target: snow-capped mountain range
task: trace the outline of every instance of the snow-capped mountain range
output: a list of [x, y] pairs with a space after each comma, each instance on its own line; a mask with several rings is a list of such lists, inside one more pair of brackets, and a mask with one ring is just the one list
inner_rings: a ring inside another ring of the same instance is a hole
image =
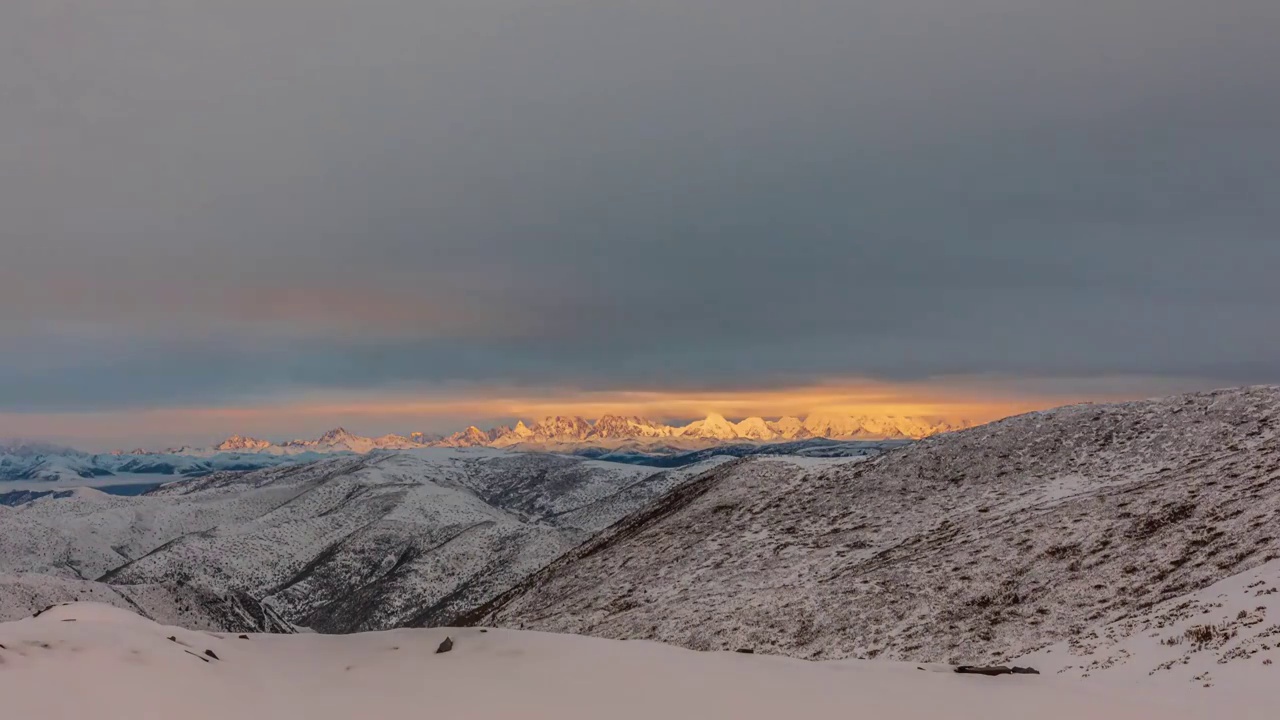
[[279, 442], [235, 434], [209, 447], [182, 446], [159, 450], [133, 449], [94, 454], [44, 443], [0, 442], [0, 481], [75, 481], [163, 475], [198, 477], [225, 470], [249, 471], [275, 466], [308, 462], [339, 453], [364, 455], [375, 451], [394, 451], [433, 447], [462, 448], [492, 448], [535, 451], [571, 451], [589, 448], [663, 453], [704, 449], [728, 443], [782, 443], [816, 439], [851, 440], [903, 440], [923, 438], [972, 426], [967, 420], [951, 423], [924, 418], [853, 416], [814, 413], [803, 420], [792, 416], [769, 420], [754, 416], [735, 423], [716, 413], [686, 425], [670, 425], [634, 416], [606, 415], [592, 422], [579, 416], [550, 416], [539, 421], [485, 429], [472, 426], [444, 437], [417, 432], [406, 435], [361, 436], [339, 427], [315, 439], [298, 439]]
[[[167, 449], [159, 454], [206, 457], [229, 453], [283, 455], [344, 452], [363, 454], [376, 450], [400, 450], [424, 447], [486, 447], [537, 450], [553, 450], [584, 446], [611, 447], [664, 445], [681, 449], [704, 447], [725, 442], [778, 442], [817, 438], [849, 440], [858, 439], [918, 439], [973, 426], [968, 420], [954, 423], [914, 417], [883, 417], [812, 414], [803, 420], [792, 416], [769, 420], [754, 416], [735, 423], [715, 413], [686, 425], [674, 426], [635, 416], [605, 415], [593, 422], [578, 416], [552, 416], [527, 424], [522, 419], [513, 426], [500, 426], [485, 430], [472, 426], [447, 436], [434, 436], [417, 432], [406, 435], [390, 434], [379, 437], [363, 437], [338, 427], [313, 440], [293, 440], [279, 443], [236, 434], [209, 448], [184, 447]], [[133, 450], [122, 455], [150, 455], [149, 451]]]
[[95, 454], [44, 443], [0, 441], [0, 481], [63, 482], [75, 484], [107, 485], [167, 476], [194, 478], [221, 471], [245, 471], [310, 462], [337, 454], [364, 454], [436, 447], [509, 449], [519, 451], [596, 452], [636, 452], [661, 455], [704, 450], [730, 444], [779, 445], [826, 440], [911, 440], [969, 427], [969, 422], [950, 423], [909, 417], [858, 417], [812, 413], [806, 420], [788, 416], [774, 420], [752, 417], [735, 423], [716, 413], [705, 418], [682, 426], [669, 425], [642, 418], [606, 415], [593, 422], [578, 416], [551, 416], [538, 421], [482, 430], [473, 426], [445, 437], [417, 433], [365, 437], [338, 427], [316, 438], [278, 442], [235, 434], [209, 447], [179, 446], [158, 451], [142, 449]]

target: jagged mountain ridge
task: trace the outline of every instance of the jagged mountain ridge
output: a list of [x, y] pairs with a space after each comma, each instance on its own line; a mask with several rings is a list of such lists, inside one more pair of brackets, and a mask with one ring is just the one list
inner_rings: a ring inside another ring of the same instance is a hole
[[459, 448], [486, 448], [577, 453], [587, 451], [636, 452], [671, 456], [730, 444], [787, 445], [808, 440], [912, 439], [958, 429], [966, 425], [907, 418], [882, 418], [812, 415], [804, 421], [788, 416], [771, 422], [755, 416], [735, 423], [715, 414], [678, 428], [642, 418], [606, 415], [593, 422], [577, 417], [554, 416], [528, 425], [521, 421], [513, 427], [503, 426], [486, 431], [471, 427], [445, 438], [413, 432], [407, 436], [391, 434], [375, 438], [361, 436], [339, 427], [311, 440], [298, 439], [279, 443], [235, 434], [210, 447], [179, 447], [158, 451], [139, 449], [96, 454], [50, 445], [30, 443], [0, 444], [0, 481], [64, 482], [70, 484], [91, 484], [95, 479], [121, 483], [120, 477], [135, 476], [138, 483], [159, 482], [166, 476], [197, 478], [221, 471], [253, 471], [271, 467], [311, 462], [335, 454], [364, 454], [436, 447]]
[[767, 458], [749, 458], [721, 466], [615, 525], [505, 594], [473, 618], [482, 624], [668, 642], [706, 651], [747, 647], [808, 658], [879, 657], [917, 661], [984, 662], [1013, 658], [1063, 640], [1087, 641], [1086, 631], [1198, 589], [1280, 556], [1280, 388], [1259, 387], [1116, 405], [1082, 405], [1035, 413], [918, 442], [858, 464], [797, 469]]
[[[969, 421], [950, 423], [934, 419], [813, 414], [803, 421], [793, 416], [770, 420], [752, 416], [736, 423], [714, 413], [685, 426], [673, 426], [634, 416], [605, 415], [593, 422], [578, 416], [551, 416], [530, 424], [520, 420], [513, 426], [501, 426], [485, 430], [472, 426], [442, 438], [415, 432], [407, 436], [391, 434], [373, 439], [356, 435], [343, 428], [334, 429], [315, 440], [293, 440], [281, 443], [235, 435], [210, 448], [183, 447], [166, 450], [164, 454], [200, 457], [228, 453], [296, 454], [347, 452], [362, 454], [377, 450], [399, 450], [426, 447], [482, 447], [553, 450], [584, 446], [616, 447], [626, 445], [666, 444], [683, 449], [694, 449], [722, 442], [780, 442], [816, 438], [856, 440], [871, 439], [918, 439], [971, 426]], [[147, 451], [135, 450], [125, 454], [145, 455]]]

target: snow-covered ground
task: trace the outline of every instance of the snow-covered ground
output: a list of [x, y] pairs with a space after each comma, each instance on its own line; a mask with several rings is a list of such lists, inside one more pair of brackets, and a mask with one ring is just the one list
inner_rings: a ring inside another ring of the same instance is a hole
[[1070, 639], [1015, 660], [1019, 664], [1030, 664], [1047, 673], [1112, 685], [1211, 688], [1215, 696], [1228, 696], [1280, 683], [1280, 560], [1272, 560], [1254, 569], [1226, 578], [1197, 592], [1171, 599], [1123, 620], [1086, 631]]
[[[845, 661], [819, 663], [758, 655], [696, 652], [653, 643], [479, 628], [393, 631], [340, 636], [221, 635], [162, 626], [116, 607], [85, 603], [52, 608], [38, 617], [0, 624], [0, 705], [6, 717], [51, 720], [92, 720], [269, 718], [273, 720], [325, 720], [427, 718], [600, 720], [727, 719], [1022, 720], [1138, 719], [1185, 720], [1219, 717], [1247, 720], [1275, 717], [1264, 692], [1217, 698], [1212, 706], [1196, 695], [1089, 686], [1049, 676], [971, 676], [909, 664]], [[446, 635], [455, 642], [452, 652], [435, 653]]]

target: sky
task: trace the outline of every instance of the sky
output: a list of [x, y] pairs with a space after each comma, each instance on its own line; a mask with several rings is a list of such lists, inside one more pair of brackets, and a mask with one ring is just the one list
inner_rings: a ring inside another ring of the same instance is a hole
[[149, 442], [198, 442], [241, 430], [289, 438], [341, 423], [366, 432], [437, 430], [538, 412], [636, 410], [666, 417], [803, 413], [806, 406], [990, 417], [1080, 399], [1111, 399], [1280, 380], [1280, 42], [1280, 4], [1272, 0], [457, 0], [5, 0], [0, 14], [0, 436], [46, 437], [91, 446]]

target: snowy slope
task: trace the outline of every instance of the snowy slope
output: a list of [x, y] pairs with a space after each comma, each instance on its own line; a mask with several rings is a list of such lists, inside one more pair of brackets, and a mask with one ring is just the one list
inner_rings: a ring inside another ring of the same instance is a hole
[[1019, 664], [1031, 664], [1049, 673], [1113, 685], [1166, 687], [1190, 685], [1197, 688], [1215, 688], [1216, 696], [1247, 692], [1251, 687], [1274, 685], [1280, 672], [1280, 560], [1273, 560], [1243, 573], [1233, 575], [1197, 592], [1169, 600], [1140, 611], [1123, 620], [1093, 629], [1018, 659]]
[[[52, 720], [120, 720], [146, 717], [195, 719], [270, 718], [277, 720], [347, 720], [360, 717], [387, 718], [453, 717], [489, 720], [518, 717], [570, 720], [649, 720], [656, 718], [808, 719], [866, 717], [881, 720], [997, 720], [1105, 718], [1156, 718], [1178, 720], [1216, 716], [1250, 720], [1269, 716], [1258, 701], [1265, 693], [1224, 698], [1211, 716], [1197, 698], [1086, 687], [1043, 676], [990, 678], [918, 670], [915, 666], [864, 662], [814, 663], [754, 655], [697, 653], [657, 644], [498, 630], [460, 629], [408, 630], [340, 636], [218, 635], [159, 625], [108, 605], [78, 604], [52, 608], [38, 617], [0, 624], [0, 696], [6, 716]], [[456, 643], [451, 653], [434, 652], [447, 635]]]
[[874, 657], [978, 663], [1017, 656], [1194, 591], [1276, 557], [1280, 490], [1280, 389], [1252, 388], [1110, 406], [1078, 406], [1037, 413], [912, 444], [859, 464], [803, 468], [756, 457], [723, 465], [606, 531], [516, 588], [488, 609], [483, 621], [515, 627], [606, 636], [655, 639], [697, 649], [728, 649], [745, 644], [806, 658]]
[[[332, 632], [441, 623], [488, 600], [600, 530], [678, 485], [699, 468], [671, 471], [567, 457], [482, 450], [417, 449], [409, 451], [337, 456], [314, 463], [246, 473], [223, 473], [167, 485], [141, 497], [118, 497], [81, 487], [65, 498], [47, 497], [0, 514], [0, 573], [18, 576], [47, 575], [66, 583], [40, 587], [39, 600], [75, 600], [87, 581], [111, 586], [90, 588], [98, 597], [134, 597], [139, 588], [197, 588], [202, 596], [268, 604], [290, 622]], [[0, 583], [0, 612], [17, 585]], [[148, 602], [162, 604], [157, 589]]]
[[115, 584], [155, 583], [174, 578], [241, 591], [268, 601], [301, 624], [331, 631], [396, 626], [410, 621], [437, 603], [473, 588], [476, 594], [502, 589], [555, 557], [582, 537], [572, 531], [526, 522], [462, 489], [462, 468], [398, 455], [363, 460], [359, 466], [310, 485], [293, 499], [247, 522], [221, 526], [200, 534], [186, 536], [110, 573], [105, 579]]
[[170, 502], [158, 497], [118, 497], [87, 488], [76, 489], [68, 498], [43, 498], [0, 515], [0, 536], [5, 539], [0, 548], [0, 572], [38, 572], [69, 578], [94, 579], [183, 535], [202, 532], [219, 525], [233, 525], [253, 519], [295, 496], [299, 491], [295, 485], [284, 483], [245, 488], [244, 493], [206, 492], [185, 497], [182, 502]]
[[195, 630], [242, 632], [292, 633], [298, 631], [296, 627], [248, 596], [187, 584], [145, 585], [122, 587], [91, 581], [32, 574], [11, 575], [0, 573], [0, 618], [20, 618], [29, 616], [54, 604], [71, 601], [104, 603], [135, 613], [146, 618]]

